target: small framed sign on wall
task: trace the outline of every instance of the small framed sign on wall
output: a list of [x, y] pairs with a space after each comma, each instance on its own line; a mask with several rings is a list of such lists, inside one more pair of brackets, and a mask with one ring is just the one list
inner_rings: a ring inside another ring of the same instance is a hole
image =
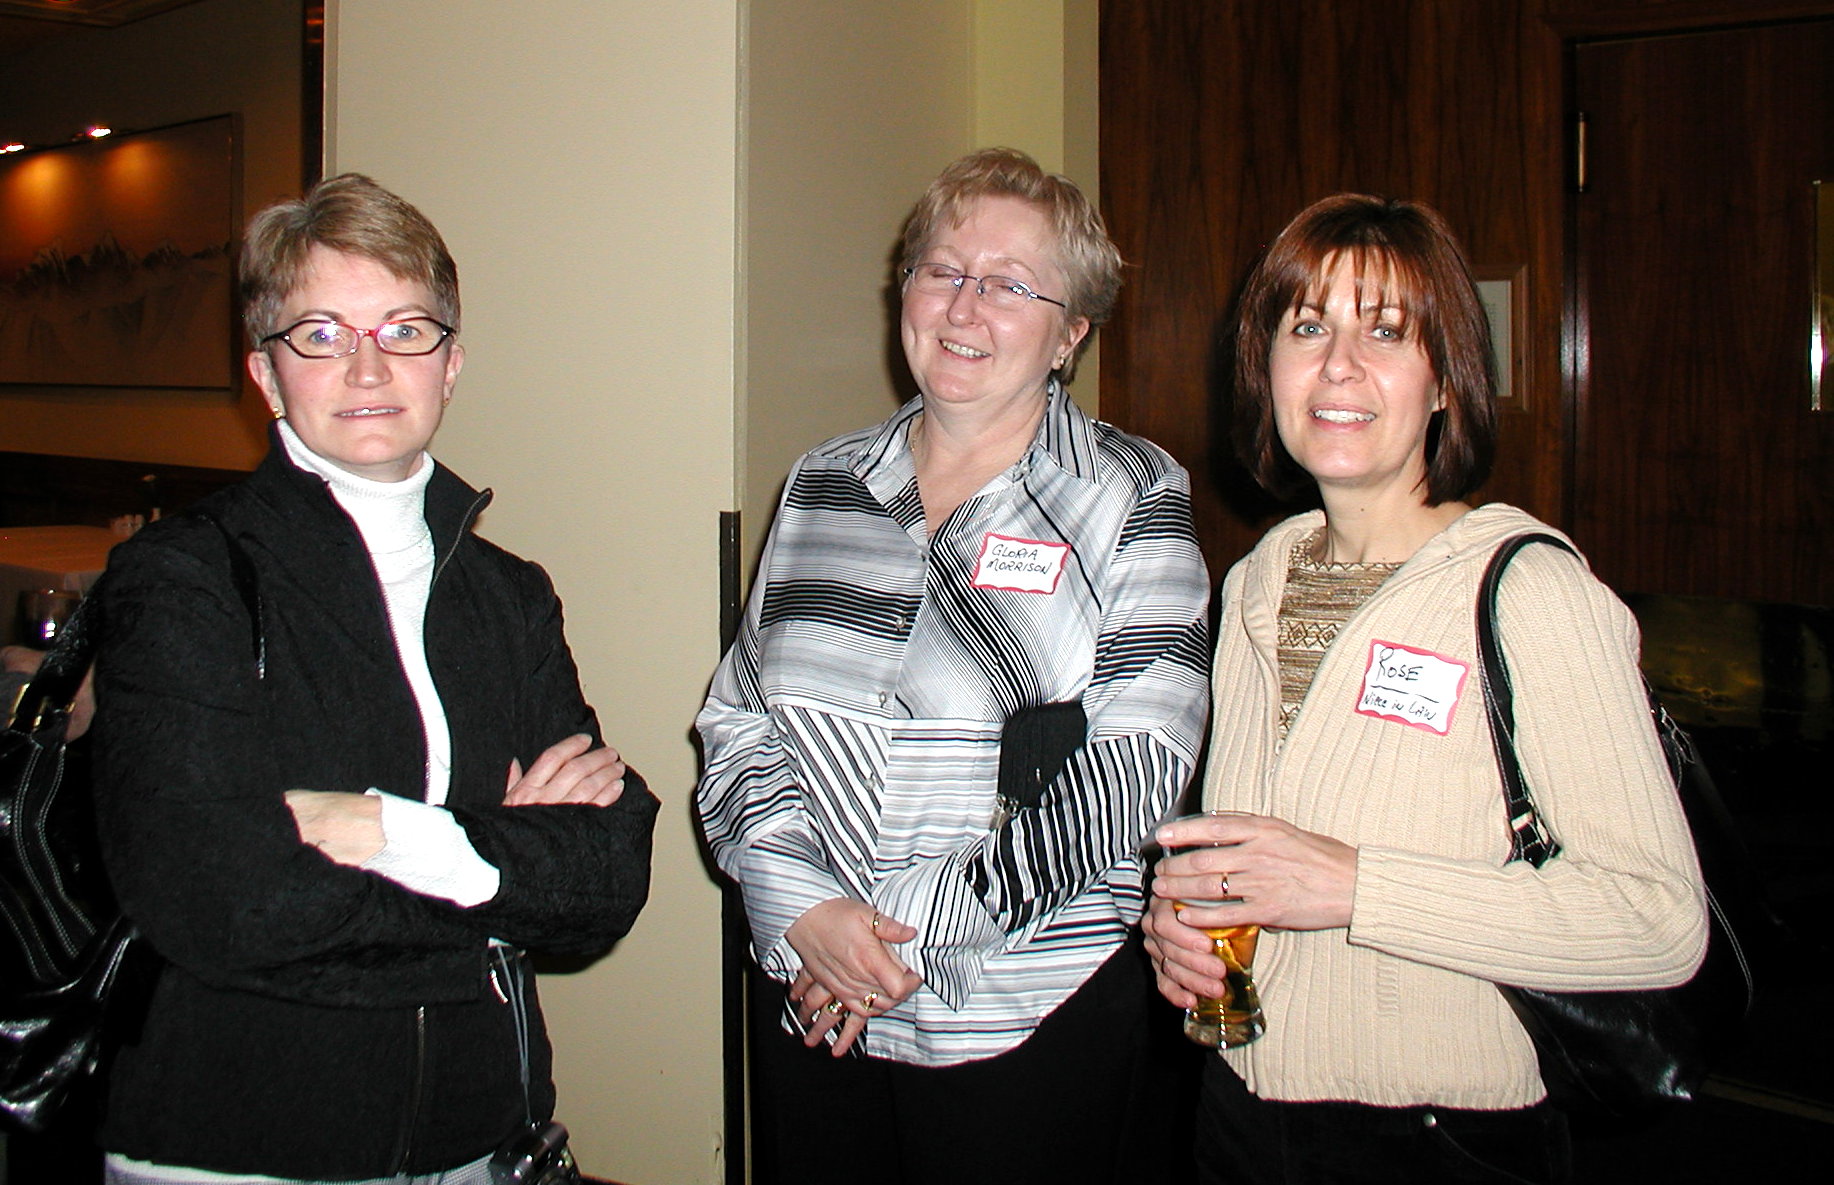
[[1498, 410], [1519, 412], [1527, 410], [1526, 339], [1527, 296], [1525, 278], [1526, 268], [1518, 266], [1474, 266], [1473, 271], [1479, 295], [1489, 321], [1497, 378]]

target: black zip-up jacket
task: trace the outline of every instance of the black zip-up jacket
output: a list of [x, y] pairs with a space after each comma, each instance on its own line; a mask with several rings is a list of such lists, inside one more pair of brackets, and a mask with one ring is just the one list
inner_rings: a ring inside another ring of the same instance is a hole
[[[122, 904], [164, 961], [139, 1037], [115, 1058], [102, 1137], [105, 1148], [138, 1159], [223, 1171], [318, 1179], [442, 1171], [486, 1154], [524, 1121], [515, 1025], [487, 969], [489, 938], [545, 953], [596, 954], [626, 932], [646, 899], [656, 802], [633, 771], [615, 806], [501, 806], [511, 758], [527, 767], [545, 748], [573, 733], [600, 734], [563, 636], [559, 604], [543, 571], [472, 534], [472, 522], [488, 501], [441, 466], [427, 485], [426, 512], [436, 551], [423, 640], [453, 740], [449, 808], [503, 880], [493, 900], [467, 910], [331, 861], [300, 840], [282, 794], [291, 788], [423, 795], [427, 751], [419, 712], [397, 654], [378, 579], [359, 534], [320, 478], [291, 465], [277, 437], [257, 472], [203, 504], [251, 557], [259, 592], [266, 676], [257, 674], [249, 615], [233, 581], [224, 536], [205, 520], [187, 515], [154, 524], [116, 548], [99, 592], [105, 625], [97, 664], [96, 795], [105, 862]], [[532, 1107], [539, 1120], [553, 1109], [547, 1040], [533, 1008]]]

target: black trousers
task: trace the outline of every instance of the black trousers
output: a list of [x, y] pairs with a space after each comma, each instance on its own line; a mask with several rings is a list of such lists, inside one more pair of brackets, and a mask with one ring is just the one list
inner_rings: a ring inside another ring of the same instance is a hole
[[1196, 1151], [1202, 1185], [1418, 1185], [1435, 1182], [1462, 1185], [1564, 1185], [1571, 1180], [1570, 1140], [1565, 1115], [1545, 1103], [1519, 1110], [1483, 1111], [1430, 1106], [1391, 1108], [1348, 1102], [1284, 1102], [1263, 1100], [1251, 1093], [1221, 1057], [1211, 1057], [1204, 1071]]
[[922, 1067], [875, 1058], [831, 1057], [825, 1047], [808, 1049], [779, 1025], [785, 988], [753, 970], [751, 1015], [753, 1026], [752, 1148], [754, 1180], [759, 1185], [858, 1185], [971, 1185], [977, 1184], [1130, 1185], [1159, 1178], [1166, 1147], [1187, 1147], [1192, 1098], [1191, 1079], [1165, 1059], [1193, 1057], [1178, 1035], [1178, 1015], [1153, 992], [1138, 939], [1121, 948], [1021, 1046], [990, 1059], [948, 1067]]

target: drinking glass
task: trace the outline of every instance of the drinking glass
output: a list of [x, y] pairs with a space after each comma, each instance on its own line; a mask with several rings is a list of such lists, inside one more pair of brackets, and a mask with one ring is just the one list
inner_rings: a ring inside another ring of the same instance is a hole
[[[1184, 1033], [1191, 1041], [1210, 1047], [1236, 1047], [1252, 1042], [1265, 1032], [1265, 1022], [1252, 972], [1252, 964], [1260, 930], [1258, 924], [1203, 928], [1226, 967], [1224, 993], [1216, 997], [1201, 997], [1185, 1012]], [[1175, 911], [1181, 912], [1187, 908], [1220, 906], [1240, 898], [1229, 897], [1208, 900], [1190, 899], [1173, 901]], [[1206, 847], [1232, 846], [1201, 841], [1165, 847], [1165, 855], [1172, 856]], [[1210, 812], [1185, 818], [1193, 819], [1240, 812]]]
[[81, 598], [80, 593], [51, 589], [37, 589], [21, 592], [19, 599], [19, 617], [23, 644], [38, 649], [46, 649], [56, 642]]

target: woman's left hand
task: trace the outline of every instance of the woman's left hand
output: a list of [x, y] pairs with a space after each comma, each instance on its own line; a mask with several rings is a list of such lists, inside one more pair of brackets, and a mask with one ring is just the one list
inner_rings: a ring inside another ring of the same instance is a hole
[[576, 804], [604, 807], [614, 804], [623, 793], [626, 768], [617, 750], [608, 746], [593, 748], [594, 741], [589, 734], [575, 734], [555, 743], [538, 756], [525, 773], [515, 758], [510, 763], [504, 801], [505, 806]]
[[285, 803], [292, 815], [302, 841], [319, 849], [326, 857], [340, 864], [358, 867], [383, 849], [385, 841], [381, 820], [382, 804], [378, 797], [363, 794], [306, 790], [289, 790], [284, 793]]
[[1279, 818], [1233, 813], [1186, 818], [1160, 828], [1155, 838], [1168, 849], [1202, 842], [1217, 845], [1191, 849], [1158, 862], [1152, 888], [1154, 896], [1171, 900], [1199, 901], [1228, 898], [1227, 903], [1208, 908], [1186, 907], [1180, 920], [1197, 927], [1254, 924], [1290, 930], [1317, 930], [1349, 926], [1354, 898], [1358, 850], [1326, 835], [1304, 831]]

